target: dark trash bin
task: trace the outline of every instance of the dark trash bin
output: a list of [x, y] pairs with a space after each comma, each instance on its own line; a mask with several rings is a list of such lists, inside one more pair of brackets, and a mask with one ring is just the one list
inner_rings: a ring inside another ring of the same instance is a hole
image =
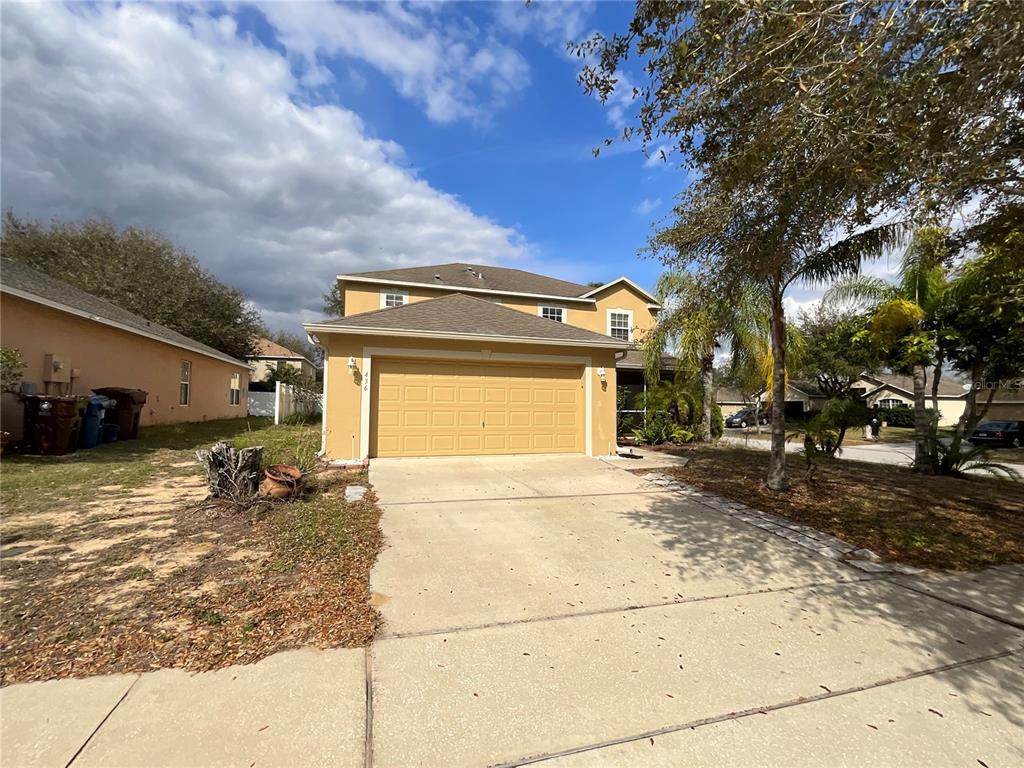
[[118, 439], [120, 428], [117, 424], [111, 423], [103, 423], [101, 431], [102, 443], [109, 443], [117, 441]]
[[96, 394], [110, 398], [113, 402], [106, 412], [105, 422], [119, 425], [119, 433], [117, 439], [121, 440], [136, 439], [139, 435], [139, 423], [143, 406], [146, 402], [148, 393], [144, 390], [118, 387], [106, 387], [92, 390]]
[[104, 396], [94, 396], [87, 401], [80, 429], [78, 448], [89, 449], [96, 447], [100, 443], [101, 427], [105, 411], [110, 406], [111, 400]]
[[28, 452], [45, 455], [63, 455], [75, 451], [78, 443], [82, 415], [85, 410], [87, 398], [75, 396], [21, 395], [21, 399], [24, 404], [24, 432], [23, 441]]

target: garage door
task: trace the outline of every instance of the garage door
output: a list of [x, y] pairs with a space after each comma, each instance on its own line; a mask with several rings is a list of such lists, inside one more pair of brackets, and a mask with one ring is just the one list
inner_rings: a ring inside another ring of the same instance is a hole
[[408, 360], [374, 361], [372, 368], [371, 456], [404, 456], [584, 452], [584, 392], [581, 366], [536, 366]]

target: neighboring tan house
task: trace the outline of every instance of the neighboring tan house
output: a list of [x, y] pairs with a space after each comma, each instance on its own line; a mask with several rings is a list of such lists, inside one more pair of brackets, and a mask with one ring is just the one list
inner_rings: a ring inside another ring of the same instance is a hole
[[[913, 408], [913, 382], [911, 377], [887, 373], [869, 374], [865, 373], [850, 387], [853, 395], [864, 398], [867, 405], [883, 408], [906, 407]], [[936, 400], [938, 406], [940, 426], [954, 426], [965, 411], [967, 390], [963, 383], [947, 372], [940, 378]], [[998, 388], [984, 419], [1024, 419], [1024, 393], [1019, 388]], [[821, 410], [827, 399], [814, 382], [796, 381], [787, 385], [787, 407], [802, 407], [803, 411]], [[742, 399], [738, 391], [719, 387], [716, 399], [726, 416], [748, 406]], [[933, 405], [929, 370], [926, 404], [930, 409]], [[979, 407], [986, 401], [987, 392], [980, 392], [978, 396]]]
[[[246, 412], [249, 371], [247, 364], [20, 263], [5, 259], [0, 262], [0, 346], [18, 349], [27, 365], [22, 380], [35, 386], [38, 393], [88, 395], [94, 388], [123, 387], [146, 390], [149, 394], [141, 414], [141, 425], [242, 417]], [[21, 432], [21, 405], [13, 395], [4, 395], [4, 429], [19, 437]]]
[[[905, 407], [914, 408], [913, 377], [893, 374], [880, 373], [878, 374], [865, 374], [851, 387], [854, 393], [863, 397], [869, 407], [877, 405], [881, 408]], [[939, 415], [939, 426], [954, 426], [962, 415], [966, 407], [966, 389], [961, 382], [953, 378], [947, 373], [940, 378], [937, 394], [937, 400]], [[928, 371], [927, 395], [926, 400], [927, 407], [932, 408], [932, 392], [931, 371]]]
[[624, 277], [595, 288], [519, 270], [459, 263], [338, 275], [346, 316], [304, 326], [326, 352], [324, 383], [324, 451], [329, 459], [362, 459], [366, 457], [570, 452], [601, 455], [615, 453], [617, 363], [653, 325], [660, 306], [650, 294]]
[[312, 381], [315, 377], [316, 369], [312, 361], [301, 354], [265, 338], [259, 338], [256, 342], [256, 354], [247, 358], [252, 371], [251, 376], [251, 381], [263, 381], [271, 370], [277, 368], [287, 367], [296, 369], [304, 379]]

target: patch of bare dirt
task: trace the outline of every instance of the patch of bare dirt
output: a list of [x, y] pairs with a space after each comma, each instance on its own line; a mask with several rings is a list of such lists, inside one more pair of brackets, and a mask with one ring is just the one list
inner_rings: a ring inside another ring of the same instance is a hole
[[204, 504], [205, 486], [197, 476], [162, 479], [127, 496], [86, 500], [78, 507], [3, 520], [1, 590], [5, 617], [0, 632], [0, 684], [64, 677], [176, 667], [202, 670], [255, 661], [275, 651], [306, 645], [322, 647], [363, 645], [371, 641], [379, 618], [369, 601], [368, 574], [380, 546], [379, 515], [371, 492], [361, 503], [344, 502], [346, 482], [366, 483], [365, 476], [322, 474], [304, 499], [285, 502], [263, 502], [243, 511], [230, 505]]

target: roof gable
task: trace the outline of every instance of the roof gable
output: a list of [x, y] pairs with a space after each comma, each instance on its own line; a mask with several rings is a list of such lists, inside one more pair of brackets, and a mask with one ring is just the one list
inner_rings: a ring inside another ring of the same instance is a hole
[[383, 335], [418, 336], [428, 338], [483, 338], [540, 343], [544, 342], [577, 346], [599, 346], [623, 349], [629, 345], [608, 336], [513, 309], [482, 299], [459, 293], [454, 293], [436, 298], [395, 307], [371, 311], [305, 326], [310, 332], [363, 333]]
[[15, 296], [85, 318], [157, 340], [246, 368], [245, 363], [162, 325], [155, 323], [107, 301], [19, 262], [4, 258], [0, 262], [0, 290]]
[[646, 301], [658, 307], [661, 306], [656, 297], [651, 294], [642, 288], [637, 284], [625, 276], [621, 276], [611, 281], [588, 290], [586, 293], [582, 294], [582, 298], [592, 298], [609, 291], [614, 288], [618, 287], [630, 290]]
[[504, 293], [517, 293], [568, 298], [579, 298], [589, 290], [587, 286], [517, 269], [462, 263], [451, 263], [438, 265], [373, 271], [338, 275], [340, 281], [392, 283], [409, 283], [424, 286], [444, 288], [460, 288], [478, 291]]
[[272, 358], [276, 359], [285, 358], [305, 361], [310, 362], [304, 355], [289, 349], [269, 339], [260, 337], [255, 342], [256, 350], [256, 354], [246, 359], [252, 360], [263, 358]]

